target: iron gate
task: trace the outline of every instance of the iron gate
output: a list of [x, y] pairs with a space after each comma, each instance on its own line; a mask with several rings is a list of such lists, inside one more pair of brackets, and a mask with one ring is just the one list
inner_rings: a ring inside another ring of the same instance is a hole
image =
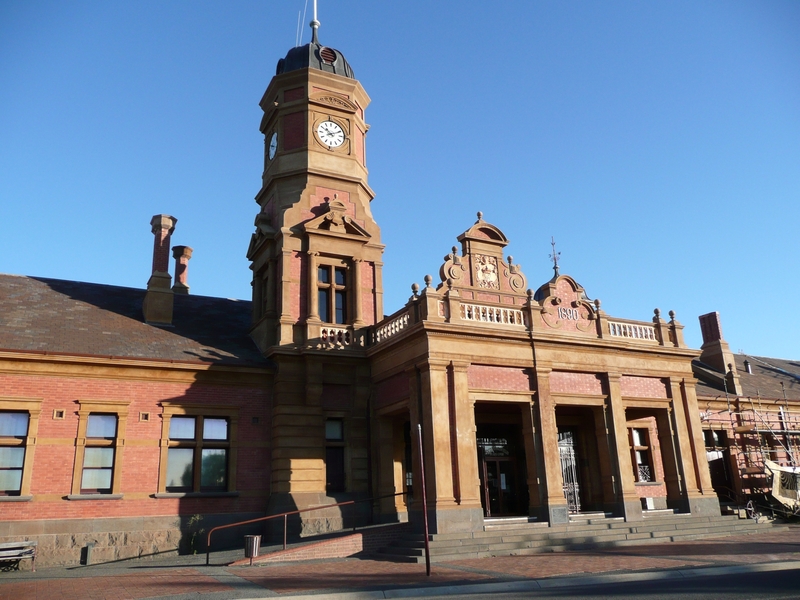
[[575, 435], [573, 431], [569, 430], [565, 430], [558, 433], [558, 442], [561, 465], [563, 484], [563, 491], [568, 505], [569, 513], [576, 513], [580, 512], [580, 490], [577, 471], [577, 463], [575, 447]]

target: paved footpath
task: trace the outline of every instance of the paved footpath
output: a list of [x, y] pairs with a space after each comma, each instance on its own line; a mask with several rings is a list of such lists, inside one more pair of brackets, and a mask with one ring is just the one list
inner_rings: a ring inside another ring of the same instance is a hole
[[227, 567], [220, 564], [241, 557], [241, 552], [216, 554], [211, 559], [219, 565], [205, 566], [204, 557], [192, 556], [150, 561], [141, 560], [84, 567], [58, 568], [40, 568], [34, 573], [28, 570], [0, 573], [0, 600], [130, 600], [148, 598], [176, 600], [216, 600], [311, 596], [346, 599], [389, 598], [428, 595], [460, 595], [594, 585], [606, 582], [635, 581], [693, 577], [718, 574], [800, 569], [800, 526], [787, 531], [695, 541], [540, 554], [528, 556], [510, 556], [435, 563], [430, 577], [425, 576], [425, 565], [354, 559], [321, 560], [248, 567]]

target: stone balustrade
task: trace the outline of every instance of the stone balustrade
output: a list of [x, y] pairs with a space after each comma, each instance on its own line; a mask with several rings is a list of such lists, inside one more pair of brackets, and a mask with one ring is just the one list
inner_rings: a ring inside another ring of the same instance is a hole
[[659, 343], [659, 338], [654, 325], [643, 323], [635, 323], [616, 321], [608, 321], [610, 337], [624, 338], [633, 340]]
[[354, 344], [354, 338], [352, 330], [349, 328], [344, 327], [344, 328], [325, 326], [320, 329], [320, 340], [322, 345], [330, 347], [348, 347]]
[[376, 344], [386, 340], [394, 336], [403, 330], [407, 328], [410, 322], [410, 317], [408, 311], [404, 311], [391, 317], [382, 324], [378, 324], [372, 332], [371, 343]]
[[522, 310], [515, 308], [498, 307], [494, 306], [462, 302], [460, 305], [460, 316], [463, 321], [469, 321], [483, 323], [491, 323], [513, 325], [522, 327], [526, 326]]

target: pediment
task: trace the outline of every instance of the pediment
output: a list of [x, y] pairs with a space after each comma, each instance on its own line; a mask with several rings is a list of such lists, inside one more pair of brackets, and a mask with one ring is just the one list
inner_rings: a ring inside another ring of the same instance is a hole
[[305, 223], [304, 228], [306, 232], [329, 233], [344, 235], [361, 238], [365, 241], [369, 240], [372, 236], [365, 229], [352, 218], [346, 214], [347, 206], [334, 195], [334, 199], [328, 202], [325, 206], [325, 212], [319, 216]]
[[475, 224], [457, 238], [461, 243], [465, 240], [473, 240], [486, 242], [495, 244], [501, 247], [505, 246], [510, 242], [505, 235], [499, 228], [483, 220], [483, 214], [479, 212], [478, 219]]
[[358, 107], [351, 101], [335, 93], [326, 91], [324, 92], [318, 92], [310, 96], [309, 102], [314, 104], [331, 107], [351, 113], [355, 113], [358, 111]]

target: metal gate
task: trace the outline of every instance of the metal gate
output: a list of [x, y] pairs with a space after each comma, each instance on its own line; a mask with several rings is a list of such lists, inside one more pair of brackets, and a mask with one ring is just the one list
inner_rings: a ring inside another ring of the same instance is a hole
[[569, 513], [576, 513], [580, 512], [580, 491], [577, 470], [577, 463], [575, 447], [575, 433], [571, 430], [566, 430], [558, 432], [558, 442], [561, 464], [563, 484], [563, 491], [568, 505]]

